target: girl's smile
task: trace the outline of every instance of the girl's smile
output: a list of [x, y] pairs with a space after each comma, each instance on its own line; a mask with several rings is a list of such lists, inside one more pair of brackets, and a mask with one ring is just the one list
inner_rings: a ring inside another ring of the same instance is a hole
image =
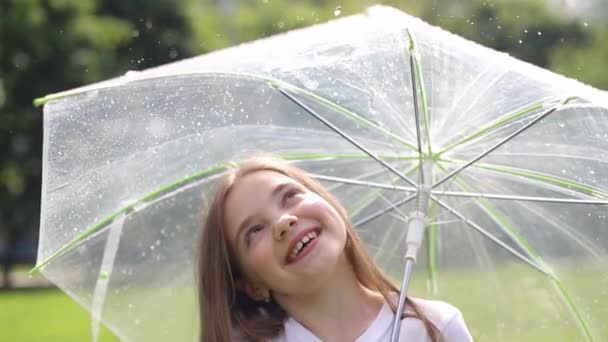
[[288, 251], [292, 251], [286, 256], [286, 263], [291, 264], [296, 262], [303, 258], [316, 246], [318, 239], [321, 234], [321, 228], [311, 228], [309, 229], [304, 229], [293, 238]]

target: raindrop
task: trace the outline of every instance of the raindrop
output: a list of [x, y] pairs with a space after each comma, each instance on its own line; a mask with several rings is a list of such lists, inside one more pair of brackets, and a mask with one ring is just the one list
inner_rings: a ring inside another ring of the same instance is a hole
[[498, 25], [497, 28], [498, 29], [500, 30], [501, 29], [501, 25]]
[[542, 34], [541, 30], [540, 32], [539, 30], [537, 33], [538, 36], [541, 36]]
[[565, 123], [563, 122], [559, 122], [558, 124], [560, 128], [564, 128], [565, 127]]
[[586, 22], [585, 22], [582, 24], [586, 27], [588, 27], [588, 23]]
[[524, 42], [520, 39], [519, 41], [518, 39], [518, 43], [521, 44]]
[[135, 325], [139, 325], [141, 323], [140, 319], [135, 319], [134, 321]]
[[595, 175], [595, 171], [591, 169], [587, 171], [590, 173], [588, 174]]
[[129, 309], [133, 309], [134, 305], [133, 307], [133, 304], [129, 303], [128, 306]]
[[341, 6], [337, 6], [334, 11], [334, 13], [333, 11], [334, 16], [340, 16], [342, 12], [342, 8]]
[[528, 33], [528, 30], [526, 29], [524, 29], [524, 33]]

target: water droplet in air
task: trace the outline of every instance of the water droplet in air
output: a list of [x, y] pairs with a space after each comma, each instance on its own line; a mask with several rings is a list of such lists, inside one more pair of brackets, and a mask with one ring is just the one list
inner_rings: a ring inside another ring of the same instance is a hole
[[565, 123], [561, 122], [558, 123], [558, 124], [560, 128], [564, 128], [565, 127]]
[[588, 174], [595, 175], [595, 171], [591, 169], [587, 171], [590, 173]]
[[582, 24], [586, 27], [588, 27], [588, 23], [586, 22], [585, 22]]
[[541, 30], [540, 32], [539, 30], [537, 33], [538, 36], [541, 36], [542, 34]]
[[518, 43], [521, 44], [524, 42], [520, 39], [519, 41], [518, 39]]
[[333, 11], [334, 16], [338, 16], [341, 15], [342, 11], [342, 7], [341, 6], [337, 6], [334, 11], [334, 13]]
[[526, 29], [524, 29], [524, 33], [528, 33], [528, 30]]

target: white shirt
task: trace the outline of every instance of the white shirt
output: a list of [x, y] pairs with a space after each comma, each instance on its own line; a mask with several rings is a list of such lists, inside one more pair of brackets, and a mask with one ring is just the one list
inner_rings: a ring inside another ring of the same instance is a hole
[[[455, 307], [445, 302], [419, 299], [414, 300], [426, 317], [432, 322], [443, 337], [443, 341], [448, 342], [468, 342], [473, 340], [465, 324], [461, 312]], [[357, 338], [354, 342], [366, 342], [389, 341], [394, 315], [387, 303], [384, 303], [376, 318], [364, 333]], [[272, 342], [322, 342], [319, 338], [293, 318], [288, 318], [284, 324], [284, 332], [277, 338]], [[399, 342], [427, 342], [429, 339], [422, 321], [412, 317], [402, 319], [401, 324]]]

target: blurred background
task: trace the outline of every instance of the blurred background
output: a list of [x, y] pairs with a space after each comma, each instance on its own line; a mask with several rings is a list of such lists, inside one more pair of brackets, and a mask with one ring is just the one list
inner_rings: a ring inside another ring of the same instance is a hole
[[[35, 264], [40, 206], [42, 135], [42, 110], [31, 103], [35, 98], [120, 75], [130, 70], [139, 70], [205, 53], [214, 50], [362, 11], [368, 6], [381, 3], [401, 9], [426, 21], [487, 46], [602, 89], [608, 89], [608, 46], [604, 39], [608, 34], [608, 0], [552, 0], [474, 1], [434, 0], [424, 1], [308, 0], [0, 0], [0, 341], [81, 341], [90, 339], [89, 317], [83, 309], [39, 276], [29, 277], [26, 272]], [[106, 329], [101, 336], [101, 342], [118, 340]]]

